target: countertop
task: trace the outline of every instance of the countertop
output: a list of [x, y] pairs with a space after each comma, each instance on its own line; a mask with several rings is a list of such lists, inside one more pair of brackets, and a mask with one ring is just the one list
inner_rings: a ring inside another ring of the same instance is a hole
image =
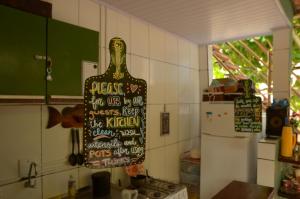
[[[102, 197], [93, 197], [92, 189], [91, 187], [87, 187], [79, 190], [76, 195], [75, 199], [121, 199], [121, 189], [116, 186], [111, 186], [111, 190], [109, 195]], [[69, 197], [65, 197], [62, 199], [69, 199]]]
[[233, 181], [229, 184], [212, 198], [215, 199], [229, 199], [227, 198], [234, 199], [242, 199], [240, 198], [247, 199], [260, 199], [264, 198], [265, 199], [269, 199], [273, 198], [274, 192], [274, 188], [270, 187], [253, 184], [237, 181]]

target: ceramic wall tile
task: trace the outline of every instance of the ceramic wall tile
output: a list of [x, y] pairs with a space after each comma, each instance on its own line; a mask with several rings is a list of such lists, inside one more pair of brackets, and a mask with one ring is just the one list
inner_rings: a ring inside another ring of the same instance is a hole
[[166, 105], [166, 111], [170, 113], [170, 121], [169, 125], [170, 129], [170, 134], [166, 135], [164, 135], [165, 139], [165, 141], [166, 145], [170, 144], [174, 144], [174, 143], [178, 142], [179, 137], [178, 128], [178, 104], [174, 104], [170, 105]]
[[106, 48], [105, 51], [105, 71], [102, 72], [104, 73], [109, 66], [110, 62], [110, 53], [108, 48]]
[[[149, 59], [147, 58], [142, 57], [134, 55], [132, 55], [131, 58], [131, 66], [130, 71], [131, 75], [135, 77], [136, 78], [140, 78], [146, 80], [147, 84], [150, 84], [149, 83]], [[149, 87], [149, 85], [148, 85], [148, 89]]]
[[273, 32], [273, 43], [274, 51], [282, 49], [288, 49], [290, 47], [292, 39], [292, 29], [290, 28], [281, 28], [279, 29], [275, 29]]
[[117, 36], [118, 37], [122, 38], [125, 41], [126, 45], [126, 52], [129, 53], [131, 52], [130, 32], [130, 17], [127, 15], [118, 13], [117, 11], [107, 8], [106, 9], [106, 48], [109, 48], [109, 43], [112, 38]]
[[106, 70], [107, 65], [106, 62], [107, 57], [108, 59], [107, 55], [106, 50], [105, 48], [101, 48], [99, 51], [101, 57], [100, 58], [100, 66], [97, 67], [100, 67], [100, 74], [103, 74]]
[[150, 105], [147, 104], [146, 115], [146, 141], [145, 146], [147, 151], [148, 150], [150, 145]]
[[41, 106], [18, 106], [0, 106], [1, 135], [0, 144], [0, 155], [1, 159], [0, 170], [0, 184], [4, 184], [19, 180], [20, 179], [19, 172], [19, 160], [24, 160], [28, 159], [37, 163], [39, 172], [40, 174], [41, 162], [41, 150], [40, 146], [41, 136]]
[[177, 183], [179, 182], [179, 172], [180, 174], [179, 167], [179, 159], [180, 157], [179, 148], [178, 144], [171, 144], [173, 145], [166, 146], [165, 149], [165, 162], [166, 180], [169, 181]]
[[190, 112], [191, 110], [190, 117], [191, 115], [190, 122], [190, 126], [191, 138], [194, 138], [200, 136], [200, 104], [190, 104]]
[[191, 128], [190, 124], [191, 116], [191, 112], [190, 108], [191, 108], [189, 104], [179, 104], [178, 119], [178, 127], [179, 133], [178, 133], [180, 141], [188, 139], [191, 137]]
[[155, 149], [149, 150], [149, 171], [149, 175], [154, 177], [162, 179], [166, 179], [166, 171], [165, 166], [166, 162], [165, 155], [165, 148], [159, 148]]
[[36, 181], [36, 186], [33, 188], [25, 188], [24, 185], [25, 181], [19, 182], [12, 184], [7, 185], [2, 187], [0, 187], [0, 198], [3, 199], [22, 199], [26, 198], [35, 199], [40, 199], [42, 198], [41, 183], [41, 178], [37, 178]]
[[93, 185], [92, 184], [91, 176], [92, 174], [92, 170], [83, 166], [78, 169], [78, 187], [79, 189], [82, 188], [89, 186]]
[[193, 69], [199, 70], [199, 48], [197, 44], [190, 43], [190, 57], [191, 65], [190, 63], [191, 68], [195, 68]]
[[100, 27], [99, 34], [100, 38], [99, 40], [101, 48], [105, 48], [106, 46], [106, 10], [105, 6], [104, 6], [100, 4], [99, 6], [100, 8]]
[[192, 148], [191, 144], [191, 140], [183, 140], [185, 141], [181, 141], [178, 145], [179, 154], [182, 154], [191, 150]]
[[192, 93], [191, 92], [192, 89], [191, 88], [192, 85], [190, 83], [191, 81], [190, 74], [191, 76], [190, 69], [183, 67], [179, 67], [179, 88], [178, 99], [179, 103], [186, 103], [191, 101], [190, 96], [191, 98]]
[[209, 84], [208, 74], [208, 70], [200, 70], [200, 76], [199, 74], [200, 78], [199, 76], [200, 93], [203, 92], [204, 89], [207, 89], [210, 83]]
[[200, 45], [199, 48], [199, 69], [202, 70], [208, 70], [208, 56], [212, 54], [209, 54], [212, 52], [208, 50], [208, 46], [206, 45]]
[[109, 42], [111, 38], [118, 36], [119, 33], [118, 28], [118, 20], [119, 14], [115, 11], [111, 9], [107, 8], [106, 9], [106, 42], [106, 48], [109, 48]]
[[178, 73], [179, 67], [175, 65], [169, 64], [164, 64], [164, 70], [165, 74], [164, 83], [164, 100], [165, 98], [164, 103], [170, 104], [168, 103], [178, 103], [178, 83], [179, 85], [178, 79], [179, 75]]
[[149, 150], [146, 150], [145, 155], [145, 159], [143, 163], [144, 169], [145, 174], [147, 170], [148, 172], [150, 168], [150, 157], [149, 153], [150, 155]]
[[121, 186], [126, 187], [129, 185], [130, 185], [130, 181], [129, 177], [125, 171], [124, 167], [115, 167], [117, 168], [112, 168], [111, 183], [116, 184], [114, 185], [118, 185], [119, 183], [119, 179], [121, 183]]
[[79, 14], [78, 9], [79, 11], [79, 0], [63, 0], [65, 1], [57, 0], [52, 0], [52, 17], [55, 19], [66, 22], [71, 24], [78, 25], [79, 25]]
[[92, 30], [99, 31], [100, 29], [100, 11], [99, 4], [96, 3], [90, 0], [79, 0], [79, 26], [81, 26]]
[[[68, 193], [68, 181], [71, 175], [73, 176], [73, 177], [76, 181], [77, 184], [78, 182], [78, 169], [76, 168], [74, 169], [65, 171], [48, 175], [44, 176], [43, 175], [42, 181], [43, 179], [42, 188], [43, 194], [43, 198], [46, 199]], [[79, 185], [76, 185], [76, 189], [77, 187]]]
[[[42, 111], [42, 153], [43, 159], [42, 161], [43, 173], [46, 174], [73, 168], [68, 162], [68, 158], [72, 151], [71, 132], [70, 128], [61, 128], [61, 123], [49, 129], [46, 128], [48, 121], [48, 110], [47, 106], [43, 106]], [[65, 106], [53, 106], [55, 107], [60, 113]], [[74, 107], [71, 104], [70, 107]], [[75, 146], [75, 151], [77, 148]], [[77, 151], [74, 152], [77, 153]]]
[[187, 70], [188, 72], [188, 80], [185, 82], [186, 86], [184, 89], [185, 90], [185, 94], [186, 95], [182, 96], [183, 100], [182, 102], [187, 103], [194, 103], [199, 101], [196, 101], [200, 98], [198, 97], [199, 93], [199, 72], [196, 70], [188, 68]]
[[165, 61], [165, 33], [156, 27], [151, 25], [149, 27], [149, 32], [150, 44], [149, 42], [150, 48], [150, 58], [162, 61]]
[[190, 102], [193, 103], [200, 103], [200, 71], [196, 70], [190, 70], [191, 83], [190, 83], [191, 85], [189, 91], [190, 93], [191, 94], [187, 95], [191, 97]]
[[157, 148], [158, 147], [162, 147], [165, 143], [165, 137], [160, 135], [160, 113], [163, 112], [163, 105], [149, 105], [149, 122], [147, 123], [149, 131], [148, 130], [149, 140], [149, 149]]
[[150, 76], [148, 88], [148, 104], [163, 104], [164, 102], [164, 91], [165, 93], [164, 87], [165, 79], [166, 77], [164, 71], [165, 73], [165, 67], [166, 63], [160, 62], [161, 61], [150, 60]]
[[179, 39], [178, 41], [179, 57], [179, 65], [188, 67], [189, 65], [190, 67], [190, 43], [187, 41], [183, 39]]
[[131, 49], [132, 53], [138, 55], [146, 57], [149, 57], [149, 28], [147, 23], [132, 17], [131, 20]]
[[200, 136], [195, 138], [194, 138], [190, 140], [190, 145], [191, 149], [195, 149], [199, 151], [200, 153], [200, 146], [201, 140]]
[[174, 64], [178, 64], [178, 53], [179, 55], [178, 48], [178, 38], [172, 34], [167, 32], [165, 34], [165, 61]]

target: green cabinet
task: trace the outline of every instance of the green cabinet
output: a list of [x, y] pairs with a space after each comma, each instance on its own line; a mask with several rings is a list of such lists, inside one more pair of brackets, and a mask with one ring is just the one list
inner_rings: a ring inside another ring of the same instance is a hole
[[0, 5], [0, 28], [1, 26], [0, 35], [0, 95], [10, 95], [14, 96], [19, 95], [35, 98], [39, 96], [41, 97], [45, 95], [45, 61], [35, 59], [35, 55], [46, 55], [46, 18], [38, 16]]
[[47, 92], [48, 96], [82, 96], [82, 85], [81, 81], [82, 75], [82, 62], [85, 61], [98, 62], [98, 32], [51, 19], [48, 19], [48, 55], [52, 61], [52, 70], [51, 74], [53, 79], [52, 81], [47, 81]]
[[[38, 98], [42, 100], [47, 96], [50, 104], [52, 99], [58, 96], [64, 96], [68, 99], [77, 98], [82, 95], [82, 61], [98, 62], [98, 55], [99, 37], [98, 32], [44, 17], [38, 16], [4, 6], [0, 5], [0, 24], [1, 28], [0, 35], [0, 104], [2, 98], [13, 99], [34, 99]], [[51, 72], [52, 81], [46, 80], [47, 72]], [[51, 60], [51, 64], [46, 64], [46, 57]], [[16, 102], [12, 100], [6, 102]], [[62, 100], [57, 102], [63, 102]]]

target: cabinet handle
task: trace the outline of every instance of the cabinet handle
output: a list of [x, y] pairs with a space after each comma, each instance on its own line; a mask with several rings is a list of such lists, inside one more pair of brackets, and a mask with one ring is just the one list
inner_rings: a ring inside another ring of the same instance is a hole
[[39, 55], [35, 55], [35, 59], [38, 60], [47, 60], [46, 67], [46, 71], [47, 75], [46, 77], [47, 81], [52, 81], [53, 79], [51, 75], [52, 71], [52, 60], [50, 56]]

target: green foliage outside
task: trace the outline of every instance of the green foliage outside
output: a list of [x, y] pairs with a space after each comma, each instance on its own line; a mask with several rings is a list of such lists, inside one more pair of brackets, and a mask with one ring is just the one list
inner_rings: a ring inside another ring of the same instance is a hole
[[[229, 46], [228, 43], [223, 43], [215, 44], [220, 47], [220, 51], [225, 55], [227, 55], [234, 64], [234, 65], [239, 66], [241, 72], [247, 76], [248, 78], [252, 79], [258, 89], [262, 87], [262, 85], [267, 85], [268, 66], [259, 61], [242, 45], [240, 41], [231, 41], [230, 43], [237, 49], [241, 52], [246, 59], [244, 59]], [[272, 52], [272, 47], [273, 37], [270, 35], [266, 36], [261, 36], [244, 40], [242, 41], [250, 48], [267, 64], [268, 62], [268, 58], [267, 53], [260, 48], [255, 41], [255, 39], [267, 49], [268, 51]], [[219, 65], [215, 57], [212, 58], [213, 64], [213, 72], [214, 78], [219, 78], [230, 77], [229, 72]], [[297, 73], [293, 67], [300, 65], [300, 49], [295, 42], [293, 42], [292, 55], [292, 61], [291, 72], [293, 71]], [[291, 109], [295, 112], [300, 112], [300, 97], [296, 93], [291, 90], [291, 96], [290, 101]], [[300, 78], [296, 80], [295, 76], [291, 75], [291, 85], [294, 90], [300, 91]], [[295, 28], [294, 29], [300, 39], [300, 19], [295, 19], [294, 24]], [[234, 75], [238, 75], [240, 71], [234, 70], [230, 70]], [[300, 68], [299, 71], [300, 76]]]

